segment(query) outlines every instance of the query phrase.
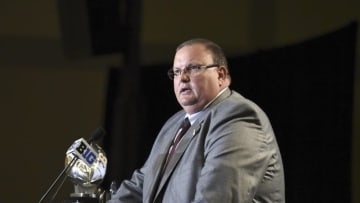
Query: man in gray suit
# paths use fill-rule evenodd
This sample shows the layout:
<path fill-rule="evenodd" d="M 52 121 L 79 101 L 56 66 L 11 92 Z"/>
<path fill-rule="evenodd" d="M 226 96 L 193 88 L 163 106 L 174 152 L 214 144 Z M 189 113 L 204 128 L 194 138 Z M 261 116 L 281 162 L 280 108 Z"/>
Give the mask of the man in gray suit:
<path fill-rule="evenodd" d="M 284 172 L 280 152 L 270 123 L 264 112 L 255 104 L 229 88 L 231 81 L 226 58 L 221 48 L 211 41 L 204 39 L 195 39 L 184 42 L 177 47 L 173 65 L 168 74 L 173 81 L 173 87 L 177 100 L 183 109 L 172 116 L 163 126 L 156 139 L 150 154 L 143 167 L 135 171 L 130 180 L 125 180 L 108 203 L 141 202 L 188 203 L 192 202 L 223 203 L 233 202 L 240 203 L 285 203 Z M 188 129 L 183 128 L 179 131 L 179 127 L 185 118 L 189 118 L 191 125 Z M 180 140 L 179 144 L 174 144 L 174 136 Z M 182 137 L 180 131 L 186 131 Z"/>

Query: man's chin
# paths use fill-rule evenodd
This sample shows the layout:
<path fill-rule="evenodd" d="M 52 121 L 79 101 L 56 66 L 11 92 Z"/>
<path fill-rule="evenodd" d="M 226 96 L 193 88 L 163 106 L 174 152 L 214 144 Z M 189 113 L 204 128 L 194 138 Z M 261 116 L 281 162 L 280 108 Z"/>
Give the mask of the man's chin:
<path fill-rule="evenodd" d="M 180 106 L 187 107 L 194 105 L 196 103 L 192 100 L 186 99 L 180 99 L 179 103 L 182 105 Z"/>
<path fill-rule="evenodd" d="M 201 110 L 202 109 L 195 105 L 181 105 L 183 109 L 186 113 L 191 114 L 195 113 Z"/>

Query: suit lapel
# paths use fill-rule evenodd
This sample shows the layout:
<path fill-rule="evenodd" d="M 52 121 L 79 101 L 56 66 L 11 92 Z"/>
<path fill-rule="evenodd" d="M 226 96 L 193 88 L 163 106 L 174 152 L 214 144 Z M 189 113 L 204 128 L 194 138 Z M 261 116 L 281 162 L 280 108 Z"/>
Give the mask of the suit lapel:
<path fill-rule="evenodd" d="M 177 164 L 187 148 L 191 141 L 199 132 L 202 126 L 202 124 L 207 115 L 211 109 L 211 107 L 216 105 L 222 101 L 226 98 L 230 96 L 231 92 L 228 88 L 227 90 L 217 98 L 207 107 L 202 111 L 204 111 L 202 116 L 192 125 L 184 135 L 181 141 L 178 145 L 176 150 L 169 162 L 165 170 L 162 174 L 162 176 L 161 177 L 161 172 L 163 165 L 163 164 L 158 169 L 156 173 L 156 178 L 154 178 L 154 182 L 153 185 L 156 186 L 157 182 L 159 186 L 152 189 L 157 188 L 157 190 L 153 200 L 155 201 L 158 196 L 163 189 L 175 168 Z M 167 153 L 166 153 L 161 157 L 163 161 L 161 162 L 164 163 L 167 156 Z M 173 136 L 174 135 L 175 135 L 177 128 L 174 128 Z M 170 141 L 167 149 L 169 149 L 170 145 L 171 145 L 172 139 Z"/>
<path fill-rule="evenodd" d="M 163 175 L 162 170 L 166 159 L 168 154 L 168 149 L 170 148 L 173 138 L 174 137 L 170 137 L 168 141 L 165 142 L 166 143 L 167 142 L 167 144 L 162 153 L 159 153 L 157 161 L 157 163 L 153 165 L 155 166 L 152 175 L 153 180 L 150 182 L 152 182 L 150 187 L 149 188 L 150 191 L 149 192 L 150 195 L 149 202 L 155 202 L 157 196 L 160 190 L 159 190 L 161 182 L 160 184 L 160 182 L 162 179 Z M 177 127 L 173 127 L 173 129 L 168 132 L 168 134 L 175 135 L 177 131 L 178 127 L 178 125 L 175 126 Z M 180 118 L 175 119 L 175 120 L 179 120 L 185 116 L 183 113 L 182 115 L 178 116 Z"/>
<path fill-rule="evenodd" d="M 178 145 L 175 152 L 169 162 L 167 166 L 164 170 L 162 177 L 157 177 L 160 181 L 155 197 L 158 195 L 163 188 L 167 181 L 170 177 L 177 164 L 188 146 L 193 138 L 200 131 L 201 127 L 201 123 L 200 121 L 196 121 L 188 130 L 184 135 L 182 139 Z M 166 159 L 166 156 L 163 158 Z"/>

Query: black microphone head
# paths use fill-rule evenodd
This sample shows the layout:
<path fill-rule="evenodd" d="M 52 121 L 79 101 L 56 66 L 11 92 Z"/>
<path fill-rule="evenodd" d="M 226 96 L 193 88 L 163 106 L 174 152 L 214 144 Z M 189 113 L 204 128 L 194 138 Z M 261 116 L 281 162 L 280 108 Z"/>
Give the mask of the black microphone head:
<path fill-rule="evenodd" d="M 106 134 L 104 129 L 101 127 L 98 128 L 93 132 L 91 136 L 88 140 L 89 144 L 90 143 L 97 140 L 101 138 Z"/>

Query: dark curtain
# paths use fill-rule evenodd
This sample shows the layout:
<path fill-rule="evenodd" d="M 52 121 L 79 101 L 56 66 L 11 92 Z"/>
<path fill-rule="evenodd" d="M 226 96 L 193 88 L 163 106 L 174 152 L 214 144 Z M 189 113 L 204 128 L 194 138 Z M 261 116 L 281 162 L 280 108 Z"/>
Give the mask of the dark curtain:
<path fill-rule="evenodd" d="M 234 79 L 232 87 L 240 91 L 245 96 L 255 101 L 267 112 L 272 122 L 282 153 L 285 169 L 287 202 L 317 202 L 351 202 L 351 150 L 354 63 L 357 23 L 353 23 L 339 30 L 296 45 L 261 52 L 247 56 L 231 59 L 232 74 Z"/>
<path fill-rule="evenodd" d="M 354 63 L 357 23 L 351 23 L 343 28 L 328 34 L 297 44 L 228 59 L 233 80 L 231 87 L 255 102 L 264 109 L 272 122 L 282 154 L 285 169 L 286 187 L 286 201 L 292 203 L 317 202 L 351 202 L 351 149 Z M 112 143 L 112 147 L 125 146 L 135 152 L 136 158 L 130 154 L 110 155 L 115 163 L 121 160 L 120 164 L 129 170 L 127 174 L 119 174 L 110 167 L 112 178 L 120 179 L 129 178 L 128 174 L 132 172 L 126 164 L 136 162 L 133 168 L 140 167 L 146 159 L 156 135 L 167 118 L 179 109 L 172 90 L 172 82 L 167 79 L 166 71 L 170 68 L 171 64 L 150 67 L 142 67 L 141 93 L 143 100 L 137 103 L 142 105 L 144 121 L 138 124 L 141 132 L 137 135 L 138 143 L 130 145 L 126 143 Z M 119 72 L 113 70 L 110 74 L 108 106 L 112 104 L 111 92 L 115 91 L 112 84 L 116 82 L 116 78 L 111 79 L 111 75 Z M 105 151 L 113 140 L 113 136 L 121 136 L 110 133 L 105 140 Z"/>

